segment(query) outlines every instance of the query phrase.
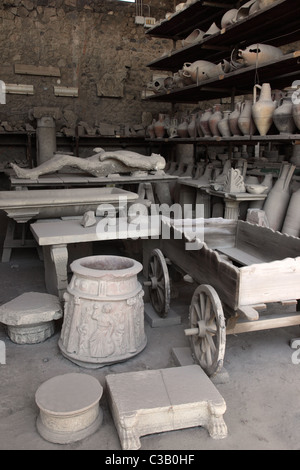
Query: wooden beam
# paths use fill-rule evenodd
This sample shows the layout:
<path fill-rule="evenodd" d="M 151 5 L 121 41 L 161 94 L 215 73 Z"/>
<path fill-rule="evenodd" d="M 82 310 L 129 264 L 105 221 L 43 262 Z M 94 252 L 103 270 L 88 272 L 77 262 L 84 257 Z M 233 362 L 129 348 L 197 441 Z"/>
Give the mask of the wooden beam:
<path fill-rule="evenodd" d="M 60 70 L 58 67 L 48 66 L 38 66 L 22 64 L 15 64 L 14 69 L 16 74 L 31 75 L 47 76 L 60 77 L 61 75 Z"/>

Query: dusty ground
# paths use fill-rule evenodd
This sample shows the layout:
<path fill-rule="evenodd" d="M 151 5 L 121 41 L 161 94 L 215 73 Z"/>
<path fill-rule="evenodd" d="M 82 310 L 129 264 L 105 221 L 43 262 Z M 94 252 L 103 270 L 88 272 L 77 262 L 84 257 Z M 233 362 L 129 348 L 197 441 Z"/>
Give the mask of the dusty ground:
<path fill-rule="evenodd" d="M 225 368 L 229 376 L 229 381 L 215 385 L 227 403 L 227 409 L 224 418 L 228 428 L 228 438 L 221 440 L 212 440 L 205 429 L 201 427 L 150 435 L 141 438 L 142 450 L 252 450 L 256 449 L 275 450 L 299 450 L 300 402 L 300 365 L 292 364 L 293 351 L 288 344 L 291 339 L 300 336 L 299 327 L 289 327 L 227 337 Z M 36 390 L 43 382 L 56 375 L 71 372 L 83 372 L 94 375 L 104 387 L 106 374 L 171 367 L 175 365 L 171 351 L 173 347 L 185 347 L 189 344 L 182 330 L 188 326 L 188 307 L 195 285 L 178 284 L 179 297 L 172 300 L 172 308 L 181 315 L 182 324 L 170 327 L 152 328 L 146 323 L 147 346 L 144 351 L 134 358 L 123 363 L 91 371 L 77 366 L 62 356 L 58 347 L 59 331 L 44 343 L 33 345 L 16 345 L 7 338 L 4 330 L 0 325 L 0 339 L 6 341 L 7 363 L 0 366 L 1 385 L 0 390 L 0 450 L 53 450 L 57 449 L 113 451 L 121 449 L 117 433 L 108 407 L 105 392 L 100 402 L 104 413 L 103 424 L 96 433 L 82 441 L 69 445 L 55 445 L 42 439 L 36 429 L 37 409 L 34 398 Z M 24 292 L 33 291 L 45 292 L 43 265 L 34 250 L 14 250 L 10 263 L 0 264 L 1 289 L 0 294 L 0 305 L 16 297 Z"/>

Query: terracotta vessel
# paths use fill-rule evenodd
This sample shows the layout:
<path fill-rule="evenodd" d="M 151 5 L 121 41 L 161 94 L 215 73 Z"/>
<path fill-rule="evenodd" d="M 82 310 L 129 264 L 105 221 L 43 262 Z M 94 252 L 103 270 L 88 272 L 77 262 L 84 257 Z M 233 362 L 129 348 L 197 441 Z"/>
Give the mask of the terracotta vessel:
<path fill-rule="evenodd" d="M 197 132 L 196 119 L 197 115 L 196 114 L 192 114 L 190 117 L 190 122 L 188 124 L 188 133 L 191 138 L 196 138 L 197 136 Z"/>
<path fill-rule="evenodd" d="M 158 119 L 154 124 L 154 131 L 156 138 L 163 138 L 165 134 L 165 115 L 161 113 L 159 113 L 159 115 Z"/>
<path fill-rule="evenodd" d="M 271 190 L 268 195 L 263 206 L 270 228 L 276 231 L 280 231 L 282 227 L 291 195 L 290 187 L 290 183 L 294 172 L 296 167 L 293 165 L 286 163 L 282 165 L 280 173 L 278 178 L 276 182 Z"/>
<path fill-rule="evenodd" d="M 300 87 L 296 88 L 293 88 L 292 102 L 293 102 L 292 112 L 294 121 L 296 126 L 299 131 L 300 129 Z"/>
<path fill-rule="evenodd" d="M 293 193 L 290 199 L 283 226 L 281 232 L 296 237 L 300 237 L 300 213 L 299 209 L 300 201 L 300 189 L 299 189 Z"/>
<path fill-rule="evenodd" d="M 204 136 L 204 134 L 202 130 L 200 125 L 201 117 L 202 117 L 204 113 L 203 111 L 200 111 L 197 113 L 196 120 L 197 136 L 202 137 Z"/>
<path fill-rule="evenodd" d="M 182 41 L 182 46 L 184 47 L 194 43 L 198 42 L 202 40 L 205 33 L 201 30 L 200 29 L 196 29 L 191 33 L 183 40 Z"/>
<path fill-rule="evenodd" d="M 273 121 L 276 127 L 280 134 L 290 134 L 295 133 L 296 127 L 293 116 L 293 105 L 292 100 L 293 88 L 288 88 L 286 95 L 282 98 L 280 106 L 275 109 L 273 113 Z"/>
<path fill-rule="evenodd" d="M 223 137 L 230 137 L 231 135 L 231 133 L 229 125 L 229 116 L 231 113 L 231 111 L 229 110 L 225 110 L 223 113 L 223 118 L 219 121 L 218 125 L 218 129 L 220 133 Z"/>
<path fill-rule="evenodd" d="M 181 123 L 178 125 L 177 129 L 177 133 L 179 137 L 184 138 L 189 137 L 188 128 L 188 121 L 186 117 L 184 118 L 183 118 Z"/>
<path fill-rule="evenodd" d="M 197 83 L 204 80 L 215 77 L 220 74 L 224 72 L 224 68 L 226 68 L 227 64 L 218 63 L 217 65 L 211 62 L 203 60 L 199 60 L 192 63 L 188 62 L 184 63 L 183 68 L 183 76 L 187 78 L 191 78 L 194 83 Z"/>
<path fill-rule="evenodd" d="M 269 83 L 265 83 L 262 85 L 255 85 L 254 88 L 252 114 L 254 122 L 261 136 L 266 136 L 272 124 L 273 120 L 273 114 L 276 107 L 276 102 L 273 101 L 271 95 L 271 87 Z M 260 96 L 257 102 L 257 89 L 261 90 Z"/>
<path fill-rule="evenodd" d="M 150 138 L 154 138 L 156 137 L 154 129 L 155 120 L 154 118 L 152 122 L 147 128 L 147 134 Z"/>
<path fill-rule="evenodd" d="M 102 255 L 104 256 L 94 256 L 78 259 L 71 264 L 73 275 L 65 294 L 65 311 L 59 346 L 64 356 L 79 365 L 90 368 L 97 368 L 131 358 L 143 350 L 146 345 L 146 338 L 144 330 L 144 314 L 143 289 L 137 278 L 138 273 L 142 271 L 142 265 L 133 259 L 117 256 Z"/>
<path fill-rule="evenodd" d="M 238 60 L 245 66 L 257 65 L 274 60 L 279 59 L 283 56 L 282 50 L 276 47 L 270 45 L 264 44 L 254 44 L 250 46 L 243 50 L 241 49 L 238 50 Z"/>
<path fill-rule="evenodd" d="M 229 116 L 229 125 L 230 131 L 233 136 L 237 136 L 242 135 L 242 133 L 238 125 L 238 120 L 240 116 L 241 111 L 241 107 L 242 103 L 241 102 L 237 102 L 235 105 L 235 107 L 234 111 L 231 112 Z"/>
<path fill-rule="evenodd" d="M 246 100 L 242 103 L 241 107 L 241 111 L 240 115 L 238 119 L 238 126 L 243 135 L 253 135 L 255 131 L 255 125 L 252 116 L 252 101 L 250 100 Z"/>
<path fill-rule="evenodd" d="M 210 137 L 212 134 L 209 125 L 209 120 L 213 113 L 212 112 L 212 108 L 208 108 L 203 114 L 200 119 L 200 123 L 199 123 L 204 136 L 205 137 Z"/>
<path fill-rule="evenodd" d="M 205 32 L 204 37 L 204 38 L 206 37 L 217 33 L 220 32 L 220 28 L 217 26 L 215 22 L 213 23 L 212 23 L 209 29 Z"/>
<path fill-rule="evenodd" d="M 238 10 L 236 9 L 230 9 L 224 14 L 221 20 L 221 27 L 224 28 L 225 28 L 235 23 Z"/>
<path fill-rule="evenodd" d="M 222 112 L 221 111 L 221 105 L 219 104 L 215 104 L 213 107 L 213 113 L 209 120 L 209 124 L 210 130 L 213 136 L 221 136 L 221 134 L 218 127 L 218 123 L 222 120 L 223 116 Z"/>

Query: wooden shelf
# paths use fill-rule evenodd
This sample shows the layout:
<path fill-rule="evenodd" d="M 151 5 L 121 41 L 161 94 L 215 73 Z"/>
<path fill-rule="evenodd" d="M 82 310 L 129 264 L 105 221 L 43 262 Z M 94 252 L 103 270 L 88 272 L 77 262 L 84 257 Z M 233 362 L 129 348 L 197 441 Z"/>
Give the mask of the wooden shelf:
<path fill-rule="evenodd" d="M 267 8 L 260 10 L 246 18 L 221 30 L 222 31 L 210 36 L 197 43 L 174 50 L 168 54 L 147 64 L 151 69 L 169 71 L 175 72 L 182 68 L 184 62 L 192 62 L 200 59 L 215 62 L 225 59 L 230 60 L 230 56 L 233 49 L 238 46 L 241 47 L 257 42 L 270 44 L 277 47 L 287 43 L 291 43 L 300 39 L 300 28 L 299 24 L 300 10 L 300 4 L 299 0 L 280 0 Z M 198 24 L 194 23 L 194 28 L 199 27 Z"/>
<path fill-rule="evenodd" d="M 232 96 L 234 90 L 235 95 L 252 94 L 256 76 L 260 83 L 266 82 L 270 84 L 272 89 L 281 89 L 292 84 L 293 80 L 300 79 L 300 51 L 296 51 L 285 55 L 280 59 L 264 63 L 258 67 L 254 66 L 244 67 L 235 71 L 220 75 L 216 78 L 203 81 L 199 84 L 195 84 L 161 94 L 154 94 L 143 99 L 149 101 L 183 103 L 196 103 L 203 100 L 209 100 Z"/>
<path fill-rule="evenodd" d="M 257 135 L 245 136 L 241 136 L 221 137 L 217 136 L 213 137 L 181 138 L 154 138 L 156 139 L 146 138 L 145 141 L 148 142 L 164 143 L 175 144 L 184 144 L 189 143 L 202 145 L 223 144 L 233 143 L 236 145 L 252 144 L 255 145 L 258 143 L 292 143 L 296 142 L 300 144 L 300 134 L 289 134 L 283 135 L 280 134 L 276 135 L 269 135 L 263 136 Z"/>

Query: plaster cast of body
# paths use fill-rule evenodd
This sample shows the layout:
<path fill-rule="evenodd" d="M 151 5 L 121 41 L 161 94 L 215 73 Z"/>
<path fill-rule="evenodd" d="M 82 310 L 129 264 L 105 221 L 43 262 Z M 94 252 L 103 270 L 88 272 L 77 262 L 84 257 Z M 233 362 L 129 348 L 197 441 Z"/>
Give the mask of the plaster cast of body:
<path fill-rule="evenodd" d="M 164 158 L 157 154 L 151 154 L 151 156 L 147 156 L 134 152 L 125 150 L 109 151 L 107 152 L 101 148 L 94 148 L 95 154 L 87 158 L 80 158 L 73 156 L 62 154 L 55 154 L 52 158 L 33 169 L 20 168 L 15 163 L 10 164 L 18 178 L 27 179 L 35 179 L 44 174 L 56 172 L 66 167 L 71 167 L 82 170 L 97 177 L 118 173 L 131 173 L 135 171 L 143 171 L 164 170 L 166 162 Z"/>

